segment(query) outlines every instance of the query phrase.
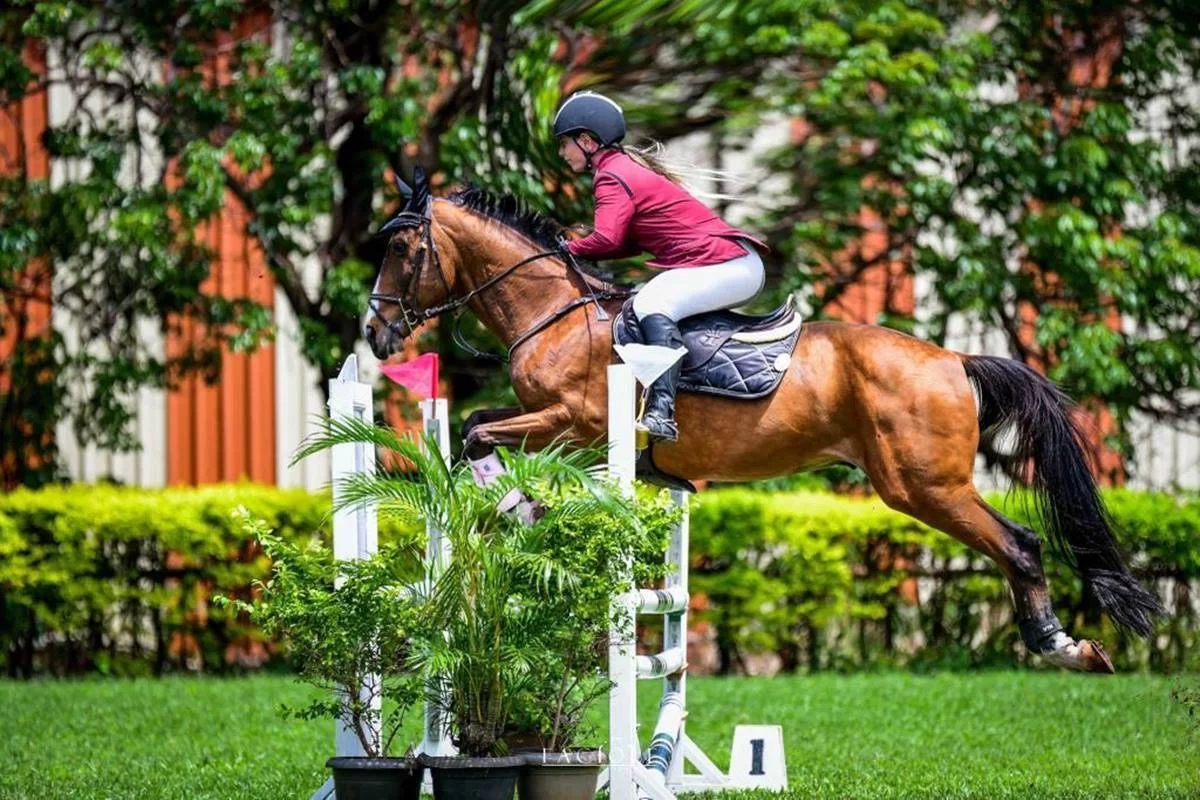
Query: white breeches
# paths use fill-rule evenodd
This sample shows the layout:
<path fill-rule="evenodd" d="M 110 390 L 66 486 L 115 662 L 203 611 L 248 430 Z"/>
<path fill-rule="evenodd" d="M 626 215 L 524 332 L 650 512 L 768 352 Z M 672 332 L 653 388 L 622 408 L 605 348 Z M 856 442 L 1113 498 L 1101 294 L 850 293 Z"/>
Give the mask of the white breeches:
<path fill-rule="evenodd" d="M 764 266 L 757 252 L 743 243 L 747 255 L 714 265 L 667 269 L 649 280 L 635 296 L 633 307 L 637 318 L 642 319 L 651 314 L 663 314 L 677 322 L 686 317 L 711 311 L 735 307 L 749 301 L 762 289 L 765 281 Z"/>

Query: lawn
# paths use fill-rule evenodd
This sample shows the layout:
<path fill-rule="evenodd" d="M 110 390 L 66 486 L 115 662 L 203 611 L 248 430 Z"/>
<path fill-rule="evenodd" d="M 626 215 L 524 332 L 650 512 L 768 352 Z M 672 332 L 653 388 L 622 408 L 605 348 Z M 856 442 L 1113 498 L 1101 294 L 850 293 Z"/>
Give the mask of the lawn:
<path fill-rule="evenodd" d="M 784 725 L 791 798 L 1200 797 L 1200 734 L 1190 732 L 1186 709 L 1169 697 L 1173 686 L 1200 684 L 1200 677 L 1121 676 L 1109 678 L 1047 672 L 1024 671 L 920 676 L 900 673 L 758 679 L 695 679 L 689 683 L 691 736 L 724 768 L 735 722 L 772 722 Z M 263 676 L 236 680 L 174 679 L 155 681 L 0 683 L 0 798 L 190 798 L 305 798 L 326 777 L 322 763 L 331 748 L 331 724 L 286 722 L 273 713 L 276 703 L 301 700 L 309 690 L 284 677 Z M 652 724 L 656 686 L 643 682 L 641 713 L 645 728 Z"/>

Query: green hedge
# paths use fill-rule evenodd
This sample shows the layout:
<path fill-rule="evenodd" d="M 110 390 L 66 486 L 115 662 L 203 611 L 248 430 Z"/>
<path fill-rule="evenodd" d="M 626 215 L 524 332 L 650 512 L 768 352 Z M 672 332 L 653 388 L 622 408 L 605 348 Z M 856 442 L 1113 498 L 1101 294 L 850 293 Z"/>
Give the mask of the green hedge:
<path fill-rule="evenodd" d="M 329 495 L 245 485 L 148 491 L 103 485 L 18 491 L 0 498 L 0 657 L 5 673 L 16 676 L 89 672 L 136 674 L 181 670 L 222 671 L 271 663 L 274 647 L 208 602 L 215 593 L 243 597 L 266 572 L 265 560 L 229 515 L 240 504 L 290 540 L 329 535 Z M 768 493 L 726 487 L 698 495 L 692 502 L 692 589 L 707 596 L 694 617 L 711 628 L 723 670 L 748 669 L 757 657 L 769 655 L 787 669 L 835 669 L 873 665 L 972 666 L 1024 659 L 1005 584 L 996 567 L 949 537 L 885 508 L 879 501 L 808 492 Z M 1149 644 L 1120 635 L 1081 597 L 1079 581 L 1047 550 L 1047 568 L 1058 613 L 1074 634 L 1101 638 L 1121 667 L 1166 670 L 1200 667 L 1194 598 L 1200 587 L 1200 499 L 1114 490 L 1105 494 L 1135 567 L 1174 613 Z M 1027 523 L 1019 494 L 994 500 L 1012 516 Z M 397 529 L 384 522 L 381 536 L 420 536 L 418 531 Z"/>
<path fill-rule="evenodd" d="M 901 663 L 917 666 L 975 666 L 991 663 L 1008 664 L 1026 657 L 1015 628 L 1007 585 L 993 563 L 944 534 L 887 508 L 877 499 L 856 499 L 824 493 L 769 493 L 747 489 L 722 489 L 702 494 L 692 504 L 692 589 L 707 594 L 710 607 L 697 615 L 712 623 L 722 670 L 740 670 L 762 653 L 776 653 L 784 669 L 825 669 Z M 1194 598 L 1200 586 L 1200 498 L 1116 490 L 1104 493 L 1136 574 L 1157 591 L 1172 613 L 1148 643 L 1122 635 L 1082 596 L 1080 580 L 1046 546 L 1044 558 L 1057 612 L 1073 635 L 1102 639 L 1120 667 L 1165 670 L 1200 667 Z M 1012 518 L 1032 527 L 1026 495 L 1014 493 L 989 499 Z"/>
<path fill-rule="evenodd" d="M 91 671 L 120 674 L 160 673 L 174 669 L 222 671 L 238 665 L 255 666 L 269 659 L 272 651 L 228 613 L 214 608 L 209 601 L 214 594 L 245 595 L 254 581 L 267 575 L 265 560 L 230 515 L 240 504 L 289 540 L 330 535 L 329 496 L 253 485 L 225 485 L 194 489 L 147 490 L 132 488 L 80 485 L 17 491 L 0 498 L 0 654 L 6 674 L 25 677 L 36 673 L 68 674 Z"/>

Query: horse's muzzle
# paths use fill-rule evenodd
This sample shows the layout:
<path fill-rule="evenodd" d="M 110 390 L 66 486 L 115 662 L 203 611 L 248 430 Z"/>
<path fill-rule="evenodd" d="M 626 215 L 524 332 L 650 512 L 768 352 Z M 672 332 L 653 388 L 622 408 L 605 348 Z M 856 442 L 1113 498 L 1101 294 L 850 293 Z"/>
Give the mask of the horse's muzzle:
<path fill-rule="evenodd" d="M 393 330 L 376 315 L 372 315 L 364 326 L 363 335 L 374 355 L 381 360 L 386 358 L 399 349 L 402 343 L 402 337 L 397 336 Z"/>

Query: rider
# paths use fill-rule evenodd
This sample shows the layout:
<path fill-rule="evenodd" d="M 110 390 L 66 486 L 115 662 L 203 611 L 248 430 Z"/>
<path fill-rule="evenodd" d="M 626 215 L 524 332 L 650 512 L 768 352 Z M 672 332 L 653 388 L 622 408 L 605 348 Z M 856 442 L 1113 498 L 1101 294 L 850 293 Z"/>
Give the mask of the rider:
<path fill-rule="evenodd" d="M 600 94 L 584 91 L 571 95 L 559 108 L 552 127 L 561 155 L 575 173 L 593 172 L 594 226 L 591 235 L 565 243 L 571 255 L 591 259 L 626 257 L 646 251 L 654 257 L 647 265 L 665 270 L 648 281 L 634 298 L 633 308 L 646 343 L 676 348 L 683 345 L 677 322 L 688 316 L 744 304 L 760 292 L 765 280 L 763 264 L 755 248 L 766 246 L 748 234 L 730 226 L 686 190 L 676 176 L 646 154 L 619 144 L 627 131 L 622 109 L 616 102 Z M 679 437 L 675 420 L 675 395 L 682 367 L 682 358 L 652 385 L 642 422 L 652 438 L 674 441 Z"/>

